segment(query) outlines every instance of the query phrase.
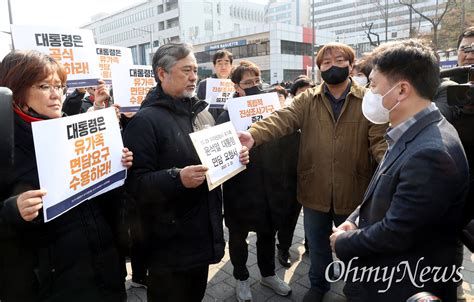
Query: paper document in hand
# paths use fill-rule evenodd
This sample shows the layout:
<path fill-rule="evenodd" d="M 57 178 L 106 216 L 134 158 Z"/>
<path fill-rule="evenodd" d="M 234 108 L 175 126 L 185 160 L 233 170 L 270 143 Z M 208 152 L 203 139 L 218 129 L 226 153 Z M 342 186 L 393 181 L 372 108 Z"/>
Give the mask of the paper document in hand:
<path fill-rule="evenodd" d="M 209 191 L 215 188 L 245 169 L 247 167 L 240 163 L 239 157 L 240 151 L 242 147 L 238 138 L 235 130 L 231 122 L 229 122 L 192 133 L 190 135 L 195 148 L 203 165 L 209 168 L 206 175 Z"/>

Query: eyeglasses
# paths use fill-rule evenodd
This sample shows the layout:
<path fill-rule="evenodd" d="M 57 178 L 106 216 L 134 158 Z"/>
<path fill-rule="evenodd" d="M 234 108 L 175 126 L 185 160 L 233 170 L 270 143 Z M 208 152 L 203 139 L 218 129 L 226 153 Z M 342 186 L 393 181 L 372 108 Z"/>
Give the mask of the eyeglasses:
<path fill-rule="evenodd" d="M 262 84 L 262 80 L 259 76 L 259 78 L 251 79 L 241 82 L 239 82 L 239 85 L 243 85 L 249 87 L 256 86 Z"/>
<path fill-rule="evenodd" d="M 219 61 L 221 62 L 217 62 L 215 65 L 220 67 L 227 66 L 231 66 L 231 63 L 228 61 Z"/>
<path fill-rule="evenodd" d="M 53 91 L 60 95 L 61 95 L 65 94 L 67 87 L 66 85 L 53 85 L 44 84 L 40 85 L 33 85 L 33 87 L 35 87 L 39 89 L 44 93 L 52 93 Z"/>
<path fill-rule="evenodd" d="M 465 53 L 469 53 L 474 52 L 474 43 L 470 44 L 472 45 L 466 45 L 460 46 L 459 50 Z"/>

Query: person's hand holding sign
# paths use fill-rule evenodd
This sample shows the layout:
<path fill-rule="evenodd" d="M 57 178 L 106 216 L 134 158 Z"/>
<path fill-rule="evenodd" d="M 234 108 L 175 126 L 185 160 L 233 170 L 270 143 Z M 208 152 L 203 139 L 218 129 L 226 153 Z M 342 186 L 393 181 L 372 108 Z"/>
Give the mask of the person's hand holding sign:
<path fill-rule="evenodd" d="M 44 190 L 32 190 L 22 193 L 17 199 L 17 206 L 21 216 L 25 221 L 31 221 L 38 216 L 39 212 L 43 205 L 42 198 L 48 193 Z"/>
<path fill-rule="evenodd" d="M 128 151 L 130 150 L 126 147 L 122 149 L 122 164 L 126 169 L 130 169 L 132 167 L 133 163 L 133 153 L 132 151 Z"/>
<path fill-rule="evenodd" d="M 243 165 L 247 165 L 249 162 L 249 148 L 245 147 L 247 146 L 242 146 L 242 149 L 240 150 L 239 159 L 241 164 Z"/>
<path fill-rule="evenodd" d="M 104 108 L 105 106 L 105 101 L 107 101 L 110 97 L 109 93 L 104 81 L 102 80 L 98 80 L 98 85 L 95 90 L 94 95 L 94 107 L 99 108 Z"/>
<path fill-rule="evenodd" d="M 253 146 L 254 146 L 255 142 L 251 134 L 247 131 L 242 131 L 237 133 L 239 139 L 242 145 L 248 148 L 249 151 Z"/>
<path fill-rule="evenodd" d="M 180 170 L 180 174 L 179 172 L 180 178 L 182 183 L 185 188 L 195 188 L 202 184 L 206 178 L 205 175 L 208 170 L 209 169 L 205 166 L 201 165 L 190 165 L 192 166 L 187 166 Z"/>

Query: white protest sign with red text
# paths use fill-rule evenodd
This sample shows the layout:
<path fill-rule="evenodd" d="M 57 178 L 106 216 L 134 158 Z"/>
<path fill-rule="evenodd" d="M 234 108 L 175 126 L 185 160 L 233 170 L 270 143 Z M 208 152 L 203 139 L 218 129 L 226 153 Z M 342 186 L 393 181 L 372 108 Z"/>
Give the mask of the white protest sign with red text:
<path fill-rule="evenodd" d="M 230 119 L 232 123 L 237 131 L 246 131 L 252 124 L 269 116 L 272 112 L 281 108 L 277 93 L 273 91 L 272 93 L 268 93 L 249 96 L 234 98 L 228 100 L 227 105 Z"/>
<path fill-rule="evenodd" d="M 234 86 L 230 79 L 222 79 L 208 78 L 206 81 L 206 102 L 210 104 L 210 108 L 222 108 L 226 102 L 232 95 L 235 91 Z"/>

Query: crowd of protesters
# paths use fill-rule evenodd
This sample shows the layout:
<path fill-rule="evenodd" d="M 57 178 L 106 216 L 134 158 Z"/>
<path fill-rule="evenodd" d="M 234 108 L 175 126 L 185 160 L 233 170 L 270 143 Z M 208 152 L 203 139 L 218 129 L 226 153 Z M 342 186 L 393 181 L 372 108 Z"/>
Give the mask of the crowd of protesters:
<path fill-rule="evenodd" d="M 224 222 L 229 232 L 228 246 L 235 280 L 235 294 L 238 301 L 252 301 L 252 291 L 248 266 L 248 232 L 255 232 L 260 283 L 283 297 L 291 294 L 292 288 L 275 273 L 275 259 L 285 268 L 291 267 L 294 256 L 290 254 L 296 223 L 303 210 L 306 253 L 310 258 L 309 287 L 303 302 L 322 302 L 333 280 L 338 278 L 333 252 L 340 261 L 339 274 L 346 274 L 344 292 L 348 301 L 404 301 L 421 290 L 408 275 L 397 270 L 391 284 L 352 276 L 358 271 L 344 272 L 345 266 L 397 269 L 401 263 L 428 268 L 423 289 L 446 301 L 456 301 L 462 278 L 458 271 L 446 280 L 438 281 L 430 275 L 432 267 L 460 268 L 462 264 L 462 232 L 473 218 L 471 180 L 474 135 L 470 133 L 473 105 L 452 106 L 447 103 L 446 87 L 457 83 L 440 81 L 437 53 L 417 39 L 383 44 L 361 58 L 357 58 L 352 47 L 341 43 L 328 43 L 317 52 L 316 62 L 322 81 L 315 84 L 306 76 L 264 87 L 260 67 L 245 59 L 235 63 L 232 53 L 224 49 L 216 52 L 213 58 L 215 73 L 210 77 L 230 80 L 235 90 L 232 99 L 270 92 L 277 92 L 281 108 L 238 135 L 242 145 L 238 158 L 247 168 L 210 192 L 205 181 L 208 168 L 201 163 L 188 134 L 230 121 L 229 108 L 209 109 L 206 100 L 206 79 L 197 83 L 197 63 L 191 46 L 184 43 L 171 43 L 161 46 L 154 55 L 152 65 L 157 85 L 149 92 L 137 113 L 122 113 L 102 79 L 94 87 L 78 88 L 65 97 L 67 76 L 64 68 L 50 56 L 36 51 L 12 51 L 0 63 L 0 85 L 13 91 L 14 140 L 14 166 L 10 177 L 2 183 L 0 217 L 2 239 L 0 253 L 0 301 L 126 301 L 125 283 L 125 260 L 129 255 L 132 266 L 132 286 L 147 288 L 147 301 L 200 301 L 204 298 L 210 265 L 220 262 L 224 255 Z M 128 170 L 126 185 L 87 201 L 48 223 L 44 223 L 42 197 L 49 193 L 40 187 L 31 123 L 89 112 L 114 107 L 121 127 L 124 144 L 122 163 Z M 459 66 L 474 65 L 474 30 L 471 26 L 458 39 Z"/>

